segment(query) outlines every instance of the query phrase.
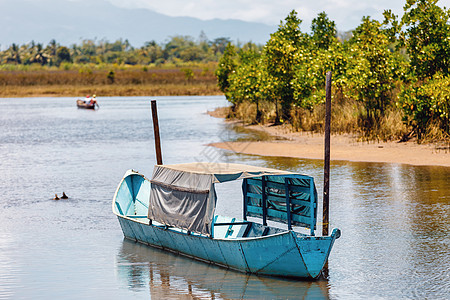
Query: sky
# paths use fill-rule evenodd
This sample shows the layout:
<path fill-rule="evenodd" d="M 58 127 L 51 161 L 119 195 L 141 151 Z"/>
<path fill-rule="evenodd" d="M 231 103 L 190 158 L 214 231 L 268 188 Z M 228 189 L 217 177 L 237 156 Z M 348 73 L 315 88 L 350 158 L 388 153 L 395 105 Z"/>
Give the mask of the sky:
<path fill-rule="evenodd" d="M 338 31 L 347 31 L 356 28 L 361 22 L 362 16 L 368 16 L 380 21 L 384 20 L 382 14 L 384 10 L 390 9 L 397 15 L 401 16 L 403 13 L 403 7 L 407 0 L 162 0 L 106 0 L 119 7 L 138 8 L 147 8 L 166 15 L 173 16 L 188 16 L 206 20 L 217 18 L 222 19 L 235 19 L 263 23 L 270 25 L 278 25 L 288 14 L 293 8 L 297 11 L 299 18 L 303 20 L 301 27 L 303 31 L 309 31 L 312 19 L 316 17 L 318 13 L 325 11 L 330 19 L 335 21 Z M 450 0 L 439 0 L 438 6 L 450 8 Z"/>

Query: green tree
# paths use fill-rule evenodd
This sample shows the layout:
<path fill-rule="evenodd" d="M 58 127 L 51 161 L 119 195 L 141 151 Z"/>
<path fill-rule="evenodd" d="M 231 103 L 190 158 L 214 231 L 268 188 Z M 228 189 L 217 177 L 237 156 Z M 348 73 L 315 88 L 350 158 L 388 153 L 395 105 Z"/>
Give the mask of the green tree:
<path fill-rule="evenodd" d="M 49 65 L 53 65 L 56 61 L 56 52 L 59 46 L 60 46 L 56 41 L 55 39 L 52 39 L 46 47 L 45 50 L 45 52 L 48 57 L 48 63 Z"/>
<path fill-rule="evenodd" d="M 212 47 L 214 54 L 215 55 L 224 53 L 227 46 L 227 45 L 231 43 L 231 41 L 229 38 L 223 37 L 219 37 L 221 38 L 217 38 L 212 41 Z"/>
<path fill-rule="evenodd" d="M 336 35 L 337 37 L 337 32 L 335 22 L 330 20 L 327 16 L 325 12 L 320 12 L 316 18 L 312 20 L 311 31 L 312 29 L 312 40 L 314 44 L 317 48 L 326 50 L 337 40 Z"/>
<path fill-rule="evenodd" d="M 339 43 L 336 37 L 336 32 L 335 23 L 329 19 L 323 11 L 312 22 L 312 34 L 311 38 L 312 42 L 308 48 L 300 49 L 299 61 L 296 66 L 295 76 L 293 82 L 295 88 L 294 97 L 296 106 L 312 110 L 316 104 L 322 103 L 325 99 L 325 77 L 327 71 L 333 71 L 333 82 L 338 82 L 342 81 L 346 70 L 346 57 L 343 45 Z"/>
<path fill-rule="evenodd" d="M 410 59 L 410 63 L 413 70 L 417 75 L 419 79 L 429 78 L 439 72 L 444 74 L 448 74 L 450 69 L 450 24 L 449 25 L 450 10 L 444 9 L 437 5 L 438 0 L 407 0 L 404 10 L 405 12 L 401 20 L 400 25 L 403 29 L 400 33 L 400 45 L 405 46 Z"/>
<path fill-rule="evenodd" d="M 345 84 L 348 58 L 345 48 L 341 43 L 336 41 L 330 45 L 328 49 L 320 49 L 315 48 L 307 51 L 301 54 L 301 61 L 296 67 L 295 77 L 292 84 L 295 88 L 294 97 L 296 106 L 308 109 L 313 110 L 316 105 L 325 102 L 325 81 L 327 72 L 332 70 L 333 80 L 333 85 L 341 90 Z"/>
<path fill-rule="evenodd" d="M 302 21 L 298 18 L 295 9 L 285 18 L 285 23 L 281 22 L 277 31 L 273 33 L 264 48 L 263 56 L 267 69 L 268 75 L 273 77 L 273 81 L 278 81 L 277 89 L 275 92 L 275 101 L 280 100 L 282 111 L 282 118 L 289 119 L 290 115 L 290 111 L 294 98 L 294 88 L 292 84 L 295 74 L 295 66 L 298 62 L 299 50 L 306 45 L 307 40 L 307 36 L 300 31 L 300 25 Z M 276 123 L 280 122 L 278 114 Z"/>
<path fill-rule="evenodd" d="M 416 133 L 419 141 L 425 138 L 437 139 L 450 138 L 450 76 L 445 77 L 440 74 L 436 74 L 433 78 L 422 84 L 413 85 L 402 90 L 399 97 L 399 103 L 405 114 L 404 120 L 406 124 L 412 127 Z M 434 125 L 441 129 L 444 136 L 432 136 L 434 133 L 427 133 Z"/>
<path fill-rule="evenodd" d="M 143 52 L 143 56 L 148 57 L 150 63 L 154 63 L 158 60 L 163 58 L 163 50 L 161 46 L 159 45 L 153 40 L 153 41 L 146 42 L 142 48 Z"/>
<path fill-rule="evenodd" d="M 229 79 L 230 75 L 234 72 L 237 66 L 236 60 L 236 51 L 234 46 L 230 42 L 225 48 L 223 56 L 220 58 L 218 66 L 215 73 L 216 77 L 217 77 L 219 89 L 224 93 L 229 100 L 233 103 L 232 98 L 230 98 L 228 93 L 228 89 L 230 85 Z"/>
<path fill-rule="evenodd" d="M 370 131 L 376 126 L 383 115 L 386 107 L 389 103 L 390 99 L 390 93 L 394 86 L 394 80 L 396 76 L 396 68 L 397 64 L 394 55 L 388 50 L 389 39 L 385 32 L 380 28 L 381 24 L 377 20 L 372 20 L 368 17 L 364 17 L 361 25 L 358 26 L 354 32 L 354 36 L 349 40 L 349 53 L 347 73 L 347 91 L 348 95 L 363 103 L 366 110 L 363 127 Z"/>
<path fill-rule="evenodd" d="M 245 101 L 256 104 L 256 122 L 261 122 L 262 114 L 259 105 L 259 101 L 261 98 L 261 93 L 260 86 L 261 82 L 260 59 L 260 54 L 250 48 L 249 50 L 240 52 L 239 55 L 241 64 L 236 68 L 235 72 L 232 72 L 229 77 L 229 88 L 227 92 L 229 98 L 234 103 Z"/>
<path fill-rule="evenodd" d="M 56 60 L 57 65 L 59 65 L 63 62 L 71 62 L 71 57 L 70 52 L 68 48 L 64 46 L 60 46 L 57 50 L 56 52 L 56 56 L 57 62 Z"/>
<path fill-rule="evenodd" d="M 6 63 L 22 64 L 20 49 L 20 46 L 14 43 L 8 48 L 7 53 L 8 51 L 6 58 Z"/>
<path fill-rule="evenodd" d="M 410 70 L 409 85 L 404 86 L 398 98 L 398 105 L 404 110 L 404 120 L 407 125 L 411 126 L 420 141 L 425 137 L 430 135 L 429 130 L 432 126 L 437 126 L 449 137 L 449 100 L 447 95 L 450 84 L 449 78 L 450 66 L 450 10 L 437 6 L 438 0 L 407 0 L 404 9 L 404 14 L 401 19 L 388 10 L 384 12 L 385 19 L 384 23 L 392 41 L 398 42 L 397 49 L 402 48 L 406 49 L 410 62 Z"/>
<path fill-rule="evenodd" d="M 192 37 L 188 36 L 174 36 L 165 46 L 164 51 L 166 59 L 172 59 L 176 58 L 182 61 L 202 61 L 202 52 L 198 46 L 195 42 Z"/>
<path fill-rule="evenodd" d="M 42 44 L 38 43 L 32 47 L 32 54 L 29 61 L 31 63 L 37 63 L 43 65 L 47 64 L 50 60 L 51 57 L 46 53 L 45 54 L 45 49 L 44 49 Z"/>

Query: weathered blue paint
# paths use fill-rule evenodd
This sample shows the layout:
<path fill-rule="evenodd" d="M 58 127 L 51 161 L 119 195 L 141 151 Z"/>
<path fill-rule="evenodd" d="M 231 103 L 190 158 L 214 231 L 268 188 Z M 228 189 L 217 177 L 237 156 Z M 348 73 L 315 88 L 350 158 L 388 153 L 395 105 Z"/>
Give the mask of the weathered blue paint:
<path fill-rule="evenodd" d="M 317 193 L 313 178 L 308 176 L 297 174 L 292 174 L 288 175 L 271 175 L 244 179 L 243 185 L 244 201 L 244 220 L 246 216 L 261 217 L 263 221 L 263 225 L 267 225 L 267 219 L 288 224 L 288 230 L 291 230 L 293 225 L 309 228 L 312 236 L 316 227 L 317 207 Z"/>
<path fill-rule="evenodd" d="M 326 237 L 318 237 L 303 235 L 290 230 L 283 230 L 233 218 L 218 216 L 213 219 L 216 224 L 225 223 L 225 226 L 217 225 L 213 226 L 213 238 L 188 232 L 177 228 L 169 228 L 155 222 L 151 222 L 147 217 L 148 201 L 150 189 L 150 184 L 146 178 L 140 174 L 129 171 L 119 185 L 113 200 L 113 212 L 117 215 L 125 238 L 180 254 L 199 260 L 243 272 L 265 275 L 306 278 L 317 278 L 326 263 L 335 239 L 340 236 L 340 231 L 336 228 L 331 235 Z M 243 237 L 246 233 L 253 236 Z M 268 234 L 263 236 L 263 232 Z"/>

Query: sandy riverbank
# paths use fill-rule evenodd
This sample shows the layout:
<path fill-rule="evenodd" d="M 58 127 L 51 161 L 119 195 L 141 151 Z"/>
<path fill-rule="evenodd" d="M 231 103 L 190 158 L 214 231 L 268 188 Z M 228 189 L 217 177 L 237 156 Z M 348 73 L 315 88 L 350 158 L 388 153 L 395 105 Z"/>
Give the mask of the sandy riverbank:
<path fill-rule="evenodd" d="M 358 142 L 355 137 L 347 135 L 336 135 L 331 137 L 331 160 L 340 160 L 366 162 L 398 163 L 403 164 L 418 165 L 441 166 L 450 167 L 450 151 L 448 145 L 440 145 L 434 144 L 420 145 L 412 141 L 403 143 L 393 142 Z M 324 153 L 324 140 L 323 135 L 300 132 L 291 132 L 287 129 L 280 126 L 268 126 L 252 125 L 245 128 L 264 131 L 270 135 L 279 138 L 270 141 L 242 142 L 224 142 L 209 144 L 212 146 L 240 153 L 267 156 L 278 156 L 311 159 L 323 159 Z"/>

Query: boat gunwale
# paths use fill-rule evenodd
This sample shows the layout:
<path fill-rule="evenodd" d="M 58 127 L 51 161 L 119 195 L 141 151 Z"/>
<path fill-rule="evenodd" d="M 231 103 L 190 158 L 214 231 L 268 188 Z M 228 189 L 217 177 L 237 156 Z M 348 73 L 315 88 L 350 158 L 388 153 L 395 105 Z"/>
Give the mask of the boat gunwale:
<path fill-rule="evenodd" d="M 282 236 L 283 235 L 292 234 L 295 239 L 307 240 L 311 239 L 318 240 L 326 240 L 333 239 L 335 234 L 333 229 L 332 235 L 327 236 L 317 236 L 305 235 L 297 232 L 293 230 L 288 230 L 263 236 L 246 237 L 228 238 L 216 238 L 198 234 L 196 233 L 188 233 L 186 230 L 174 227 L 164 228 L 167 226 L 163 224 L 159 225 L 150 224 L 148 218 L 135 218 L 120 214 L 119 214 L 114 211 L 113 213 L 120 218 L 126 219 L 133 222 L 138 223 L 156 228 L 165 231 L 169 231 L 173 233 L 186 236 L 190 236 L 218 241 L 235 242 L 239 241 L 243 241 L 248 242 L 248 241 L 257 240 L 268 239 L 272 237 Z M 141 219 L 148 221 L 149 222 L 142 222 Z"/>

